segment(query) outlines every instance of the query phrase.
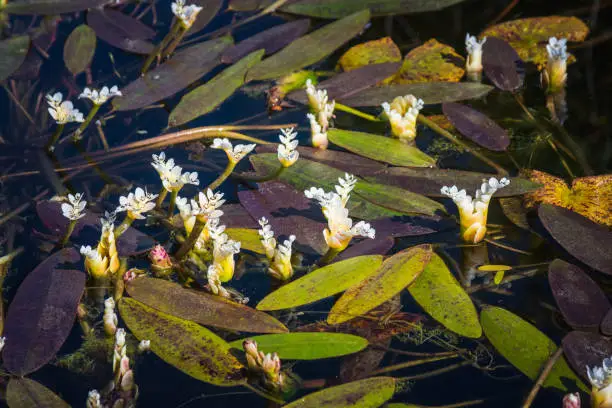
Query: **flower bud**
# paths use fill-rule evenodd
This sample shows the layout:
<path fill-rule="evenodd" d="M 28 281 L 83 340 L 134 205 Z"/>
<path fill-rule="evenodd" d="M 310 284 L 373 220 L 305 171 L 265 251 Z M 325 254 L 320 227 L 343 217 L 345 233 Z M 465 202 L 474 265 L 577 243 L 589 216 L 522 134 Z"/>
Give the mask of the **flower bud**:
<path fill-rule="evenodd" d="M 579 393 L 569 393 L 569 394 L 564 395 L 562 408 L 581 408 L 581 404 L 580 397 Z"/>
<path fill-rule="evenodd" d="M 172 262 L 167 252 L 164 247 L 158 244 L 149 252 L 149 257 L 151 264 L 152 269 L 156 276 L 162 277 L 166 276 L 172 272 Z"/>
<path fill-rule="evenodd" d="M 139 353 L 143 353 L 149 351 L 150 349 L 150 340 L 141 340 L 137 348 Z"/>

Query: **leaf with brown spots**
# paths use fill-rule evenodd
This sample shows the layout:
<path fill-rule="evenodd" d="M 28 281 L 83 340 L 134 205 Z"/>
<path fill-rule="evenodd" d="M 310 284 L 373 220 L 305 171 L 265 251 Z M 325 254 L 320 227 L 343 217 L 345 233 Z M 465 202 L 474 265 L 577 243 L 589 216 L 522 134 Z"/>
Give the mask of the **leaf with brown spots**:
<path fill-rule="evenodd" d="M 405 84 L 421 82 L 432 82 L 436 81 L 453 82 L 458 82 L 463 76 L 465 72 L 463 68 L 466 60 L 451 47 L 441 43 L 434 39 L 431 39 L 424 44 L 410 51 L 404 59 L 403 65 L 394 82 L 398 84 Z"/>
<path fill-rule="evenodd" d="M 400 50 L 390 37 L 385 37 L 380 39 L 362 43 L 352 47 L 339 58 L 338 65 L 346 72 L 368 65 L 393 62 L 400 62 L 403 58 Z"/>

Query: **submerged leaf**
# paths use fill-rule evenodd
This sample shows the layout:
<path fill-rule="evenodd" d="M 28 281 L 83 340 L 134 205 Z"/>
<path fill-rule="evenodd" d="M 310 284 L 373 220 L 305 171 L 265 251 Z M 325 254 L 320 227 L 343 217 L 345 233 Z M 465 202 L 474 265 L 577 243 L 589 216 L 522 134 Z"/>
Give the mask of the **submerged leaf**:
<path fill-rule="evenodd" d="M 229 344 L 209 330 L 195 323 L 160 312 L 133 299 L 124 297 L 120 301 L 118 306 L 121 317 L 137 340 L 150 340 L 150 350 L 167 363 L 175 367 L 186 374 L 199 380 L 219 386 L 232 386 L 239 385 L 245 382 L 242 372 L 244 366 L 231 354 Z"/>
<path fill-rule="evenodd" d="M 380 39 L 366 42 L 354 46 L 344 53 L 339 59 L 338 64 L 345 72 L 351 71 L 368 65 L 395 62 L 402 62 L 402 55 L 400 50 L 390 37 L 385 37 Z"/>
<path fill-rule="evenodd" d="M 21 36 L 15 36 L 5 40 L 0 41 L 0 54 L 3 58 L 0 58 L 0 82 L 2 82 L 20 68 L 26 57 L 30 46 L 30 37 L 26 35 Z"/>
<path fill-rule="evenodd" d="M 505 151 L 510 143 L 510 139 L 506 131 L 486 115 L 467 106 L 457 103 L 444 103 L 442 106 L 444 113 L 453 125 L 461 134 L 477 144 L 493 151 Z"/>
<path fill-rule="evenodd" d="M 6 401 L 9 408 L 70 408 L 70 406 L 57 395 L 43 385 L 33 380 L 26 378 L 20 378 L 12 377 L 9 381 L 6 391 Z"/>
<path fill-rule="evenodd" d="M 482 61 L 484 72 L 494 85 L 500 89 L 507 91 L 515 91 L 523 85 L 523 76 L 518 72 L 523 63 L 518 54 L 506 41 L 495 37 L 488 37 L 483 46 L 483 52 Z"/>
<path fill-rule="evenodd" d="M 206 27 L 220 11 L 223 5 L 224 1 L 222 0 L 193 0 L 189 3 L 202 7 L 202 10 L 198 14 L 195 21 L 188 31 L 187 35 L 192 35 L 198 32 Z"/>
<path fill-rule="evenodd" d="M 406 55 L 401 69 L 394 82 L 400 84 L 441 81 L 446 82 L 458 82 L 463 76 L 465 72 L 463 68 L 465 61 L 452 47 L 441 43 L 434 39 L 431 39 L 422 45 L 412 50 Z"/>
<path fill-rule="evenodd" d="M 0 10 L 10 14 L 25 15 L 57 15 L 63 13 L 71 13 L 85 10 L 89 8 L 97 8 L 111 2 L 111 0 L 21 0 L 17 1 L 11 1 L 0 7 Z"/>
<path fill-rule="evenodd" d="M 155 36 L 155 31 L 137 19 L 113 9 L 92 9 L 87 14 L 87 23 L 95 32 L 98 37 L 109 44 L 122 50 L 139 54 L 150 54 L 154 49 L 154 45 L 149 40 Z"/>
<path fill-rule="evenodd" d="M 282 360 L 312 360 L 330 358 L 346 355 L 358 352 L 368 346 L 368 341 L 361 337 L 349 334 L 340 333 L 304 332 L 263 335 L 248 338 L 256 341 L 259 349 L 265 353 L 269 353 L 276 352 Z M 230 346 L 242 350 L 244 338 L 230 343 Z"/>
<path fill-rule="evenodd" d="M 96 46 L 96 34 L 89 26 L 82 24 L 73 30 L 67 39 L 64 48 L 64 62 L 69 71 L 74 75 L 84 72 L 88 68 L 89 68 L 95 52 Z"/>
<path fill-rule="evenodd" d="M 382 16 L 400 14 L 410 14 L 434 11 L 444 9 L 465 0 L 438 0 L 434 1 L 428 0 L 300 0 L 291 3 L 281 8 L 281 10 L 286 12 L 320 18 L 340 18 L 357 11 L 368 8 L 371 10 L 373 16 Z M 263 4 L 267 4 L 264 0 Z"/>
<path fill-rule="evenodd" d="M 587 367 L 598 367 L 602 365 L 602 360 L 612 357 L 612 344 L 609 339 L 596 333 L 574 331 L 567 334 L 562 341 L 562 345 L 564 353 L 571 367 L 582 377 L 583 381 L 588 382 Z"/>

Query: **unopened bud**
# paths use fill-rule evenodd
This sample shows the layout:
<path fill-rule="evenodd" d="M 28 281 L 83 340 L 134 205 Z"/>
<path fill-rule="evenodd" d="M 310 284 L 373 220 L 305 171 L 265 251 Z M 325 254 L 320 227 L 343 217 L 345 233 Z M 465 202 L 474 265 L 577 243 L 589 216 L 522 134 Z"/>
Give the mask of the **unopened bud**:
<path fill-rule="evenodd" d="M 581 404 L 580 397 L 579 393 L 569 393 L 564 396 L 563 401 L 562 408 L 581 408 Z"/>
<path fill-rule="evenodd" d="M 138 351 L 139 353 L 143 353 L 150 350 L 150 340 L 141 340 L 138 346 Z"/>

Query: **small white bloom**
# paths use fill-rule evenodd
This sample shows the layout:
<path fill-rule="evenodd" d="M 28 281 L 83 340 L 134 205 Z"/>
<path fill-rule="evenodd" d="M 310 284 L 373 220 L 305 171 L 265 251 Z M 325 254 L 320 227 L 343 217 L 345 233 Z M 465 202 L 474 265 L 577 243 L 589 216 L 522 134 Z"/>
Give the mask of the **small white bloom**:
<path fill-rule="evenodd" d="M 468 55 L 466 61 L 466 71 L 469 73 L 476 73 L 482 71 L 483 68 L 482 63 L 483 46 L 486 41 L 486 37 L 482 38 L 479 42 L 475 36 L 471 36 L 468 32 L 466 35 L 465 43 L 466 49 Z"/>
<path fill-rule="evenodd" d="M 62 93 L 58 92 L 52 95 L 50 94 L 46 94 L 46 98 L 47 102 L 51 107 L 56 108 L 60 106 L 63 99 L 63 97 Z"/>
<path fill-rule="evenodd" d="M 137 347 L 139 353 L 143 353 L 150 350 L 150 346 L 151 344 L 150 340 L 144 339 L 143 340 L 142 339 L 138 345 L 138 349 Z"/>
<path fill-rule="evenodd" d="M 76 109 L 70 101 L 62 101 L 63 96 L 59 92 L 55 94 L 46 96 L 47 102 L 49 106 L 48 111 L 51 117 L 55 120 L 57 124 L 65 124 L 73 122 L 84 122 L 83 114 Z"/>
<path fill-rule="evenodd" d="M 296 149 L 298 145 L 299 141 L 294 139 L 297 137 L 297 132 L 294 131 L 294 128 L 288 128 L 286 129 L 281 129 L 282 134 L 279 136 L 281 143 L 278 147 L 278 159 L 282 165 L 282 166 L 286 168 L 292 166 L 298 159 L 299 153 Z"/>
<path fill-rule="evenodd" d="M 345 178 L 338 178 L 339 185 L 335 185 L 335 189 L 337 193 L 341 197 L 344 207 L 348 201 L 350 197 L 350 193 L 354 188 L 358 180 L 357 181 L 356 177 L 348 173 L 345 173 Z"/>
<path fill-rule="evenodd" d="M 80 249 L 80 253 L 90 260 L 97 262 L 101 262 L 102 260 L 101 256 L 100 255 L 97 250 L 91 248 L 93 247 L 90 246 L 81 246 Z"/>
<path fill-rule="evenodd" d="M 84 210 L 87 204 L 87 201 L 82 200 L 83 194 L 79 193 L 73 194 L 75 195 L 69 194 L 68 197 L 68 203 L 64 202 L 61 206 L 63 216 L 70 220 L 75 221 L 85 216 Z"/>
<path fill-rule="evenodd" d="M 125 329 L 121 328 L 119 328 L 116 333 L 115 338 L 115 345 L 117 348 L 121 348 L 125 345 L 126 339 L 126 334 Z"/>
<path fill-rule="evenodd" d="M 102 408 L 101 399 L 99 392 L 96 390 L 93 390 L 89 391 L 88 396 L 86 403 L 86 408 Z"/>
<path fill-rule="evenodd" d="M 273 260 L 268 271 L 276 278 L 282 280 L 289 280 L 293 275 L 293 267 L 291 263 L 292 249 L 292 245 L 296 238 L 295 235 L 290 235 L 289 239 L 285 240 L 282 244 L 278 244 L 274 252 Z"/>
<path fill-rule="evenodd" d="M 333 118 L 333 114 L 335 107 L 335 101 L 328 103 L 328 95 L 326 90 L 317 90 L 310 79 L 306 80 L 306 91 L 308 98 L 310 108 L 316 114 L 317 122 L 321 125 L 322 130 L 326 132 L 329 126 L 329 121 Z"/>
<path fill-rule="evenodd" d="M 233 276 L 235 268 L 235 264 L 234 255 L 239 253 L 241 248 L 241 243 L 233 240 L 229 239 L 228 235 L 221 232 L 225 229 L 224 225 L 210 230 L 210 236 L 213 241 L 213 264 L 217 266 L 220 282 L 228 282 Z"/>
<path fill-rule="evenodd" d="M 215 264 L 209 266 L 207 275 L 208 283 L 213 294 L 218 295 L 222 297 L 229 298 L 230 296 L 229 292 L 224 288 L 223 288 L 219 277 L 221 272 L 219 267 Z"/>
<path fill-rule="evenodd" d="M 276 247 L 276 240 L 274 237 L 274 233 L 266 218 L 262 217 L 258 222 L 262 228 L 258 230 L 262 244 L 265 248 L 267 259 L 272 260 L 273 259 Z"/>
<path fill-rule="evenodd" d="M 549 91 L 555 92 L 564 87 L 567 79 L 567 62 L 568 58 L 567 47 L 567 39 L 558 39 L 555 37 L 551 37 L 546 47 L 548 55 L 548 59 L 544 74 Z"/>
<path fill-rule="evenodd" d="M 121 91 L 119 91 L 117 86 L 113 86 L 109 89 L 106 85 L 99 91 L 95 89 L 91 89 L 86 87 L 83 92 L 79 95 L 78 99 L 84 98 L 89 99 L 96 105 L 102 105 L 110 99 L 115 96 L 122 96 Z"/>
<path fill-rule="evenodd" d="M 104 305 L 105 306 L 103 316 L 103 324 L 105 333 L 109 336 L 115 335 L 117 330 L 118 318 L 115 312 L 115 300 L 111 297 L 105 300 Z"/>
<path fill-rule="evenodd" d="M 317 148 L 323 149 L 323 150 L 327 149 L 329 143 L 328 139 L 327 132 L 323 130 L 322 126 L 318 123 L 316 117 L 310 113 L 306 115 L 309 120 L 311 129 L 311 133 L 312 145 Z"/>
<path fill-rule="evenodd" d="M 219 208 L 226 202 L 223 198 L 223 193 L 215 193 L 209 188 L 206 193 L 202 192 L 198 193 L 198 200 L 192 199 L 191 202 L 191 214 L 201 218 L 203 220 L 207 220 L 213 218 L 218 218 L 224 214 Z"/>
<path fill-rule="evenodd" d="M 394 98 L 391 104 L 386 102 L 382 104 L 384 113 L 391 125 L 392 134 L 397 137 L 402 141 L 411 142 L 416 138 L 416 123 L 418 115 L 424 104 L 423 100 L 417 98 L 412 95 L 407 95 Z"/>
<path fill-rule="evenodd" d="M 196 19 L 198 14 L 202 9 L 202 7 L 195 5 L 191 5 L 185 6 L 185 0 L 177 0 L 171 4 L 171 8 L 174 15 L 179 19 L 181 24 L 184 29 L 188 29 L 192 26 Z"/>
<path fill-rule="evenodd" d="M 172 158 L 165 162 L 165 153 L 161 151 L 160 155 L 152 154 L 153 160 L 152 165 L 158 173 L 165 189 L 170 192 L 175 191 L 179 191 L 186 184 L 199 185 L 198 174 L 197 172 L 188 172 L 182 173 L 182 168 L 174 164 L 174 160 Z"/>
<path fill-rule="evenodd" d="M 591 399 L 591 405 L 594 407 L 601 407 L 603 408 L 612 406 L 612 358 L 607 358 L 603 360 L 601 367 L 587 367 L 587 374 L 592 386 Z"/>
<path fill-rule="evenodd" d="M 256 144 L 250 144 L 246 145 L 240 144 L 233 146 L 231 142 L 226 138 L 217 138 L 213 140 L 212 148 L 224 150 L 226 153 L 231 163 L 237 163 L 248 154 L 256 147 Z"/>
<path fill-rule="evenodd" d="M 149 193 L 139 187 L 137 187 L 134 193 L 130 192 L 127 197 L 121 196 L 119 199 L 120 206 L 116 208 L 116 212 L 120 212 L 127 211 L 129 216 L 135 219 L 146 219 L 142 214 L 152 210 L 156 205 L 154 201 L 158 195 Z"/>

